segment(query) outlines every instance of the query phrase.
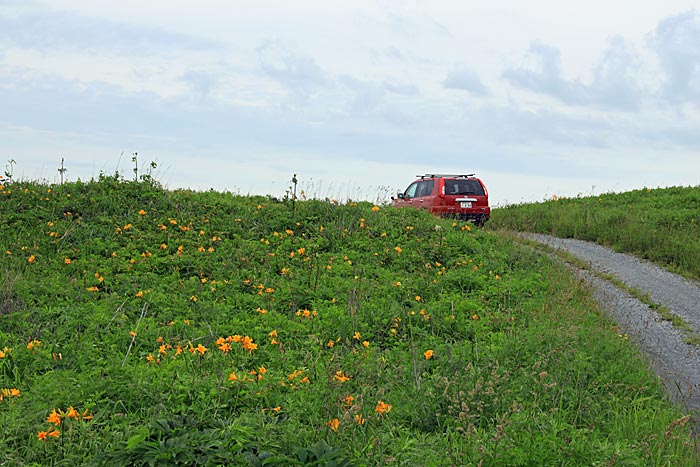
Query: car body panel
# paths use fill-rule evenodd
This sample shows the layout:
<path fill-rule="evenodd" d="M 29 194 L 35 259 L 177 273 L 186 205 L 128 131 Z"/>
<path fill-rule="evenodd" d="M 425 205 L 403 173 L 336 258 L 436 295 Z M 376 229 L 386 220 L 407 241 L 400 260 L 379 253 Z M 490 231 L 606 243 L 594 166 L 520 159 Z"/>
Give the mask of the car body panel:
<path fill-rule="evenodd" d="M 483 182 L 473 174 L 467 175 L 446 175 L 426 174 L 411 183 L 405 191 L 399 193 L 397 197 L 392 197 L 394 207 L 409 207 L 425 209 L 436 215 L 458 218 L 472 221 L 479 226 L 490 219 L 490 208 L 488 200 L 488 192 Z"/>

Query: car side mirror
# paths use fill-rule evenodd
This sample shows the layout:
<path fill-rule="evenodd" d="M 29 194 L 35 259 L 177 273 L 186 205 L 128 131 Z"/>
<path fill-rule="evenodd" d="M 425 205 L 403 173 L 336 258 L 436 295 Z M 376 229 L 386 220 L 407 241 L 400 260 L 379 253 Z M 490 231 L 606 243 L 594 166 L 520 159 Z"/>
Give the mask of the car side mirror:
<path fill-rule="evenodd" d="M 398 192 L 397 194 L 397 198 L 401 199 L 405 199 L 403 198 L 405 197 L 403 192 Z"/>

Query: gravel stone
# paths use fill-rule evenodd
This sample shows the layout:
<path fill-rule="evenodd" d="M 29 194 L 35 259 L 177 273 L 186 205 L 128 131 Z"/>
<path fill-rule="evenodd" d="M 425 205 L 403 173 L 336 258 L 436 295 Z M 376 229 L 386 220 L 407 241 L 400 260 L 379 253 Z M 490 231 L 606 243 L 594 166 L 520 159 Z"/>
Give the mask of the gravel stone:
<path fill-rule="evenodd" d="M 663 383 L 671 400 L 690 411 L 700 410 L 700 347 L 685 343 L 683 334 L 668 321 L 662 320 L 658 313 L 622 289 L 586 270 L 578 270 L 578 274 L 591 286 L 594 296 L 601 306 L 618 325 L 622 334 L 627 334 L 632 341 L 636 343 L 649 360 L 650 366 Z M 524 237 L 567 252 L 590 264 L 591 270 L 613 275 L 627 286 L 649 294 L 653 302 L 667 307 L 672 314 L 682 317 L 696 332 L 700 332 L 700 284 L 665 270 L 649 262 L 641 260 L 631 255 L 619 253 L 594 243 L 572 239 L 563 239 L 540 234 L 522 234 Z"/>

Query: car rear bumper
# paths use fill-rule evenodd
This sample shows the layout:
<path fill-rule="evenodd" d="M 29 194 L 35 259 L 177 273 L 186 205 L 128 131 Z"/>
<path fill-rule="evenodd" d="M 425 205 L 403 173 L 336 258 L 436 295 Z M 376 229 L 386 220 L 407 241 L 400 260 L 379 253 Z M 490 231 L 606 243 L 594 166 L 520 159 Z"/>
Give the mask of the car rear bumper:
<path fill-rule="evenodd" d="M 489 207 L 481 207 L 474 209 L 467 210 L 461 209 L 446 209 L 442 207 L 434 207 L 431 211 L 435 214 L 443 217 L 456 218 L 461 220 L 478 221 L 486 222 L 490 217 L 490 211 Z"/>

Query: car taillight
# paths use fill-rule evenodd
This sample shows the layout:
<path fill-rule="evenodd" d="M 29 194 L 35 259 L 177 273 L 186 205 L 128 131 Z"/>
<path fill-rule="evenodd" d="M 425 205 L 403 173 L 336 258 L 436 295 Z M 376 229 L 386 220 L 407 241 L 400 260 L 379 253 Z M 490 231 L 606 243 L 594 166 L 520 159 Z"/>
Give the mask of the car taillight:
<path fill-rule="evenodd" d="M 445 196 L 445 187 L 444 183 L 445 182 L 441 183 L 441 187 L 439 196 L 442 198 L 446 197 Z"/>

